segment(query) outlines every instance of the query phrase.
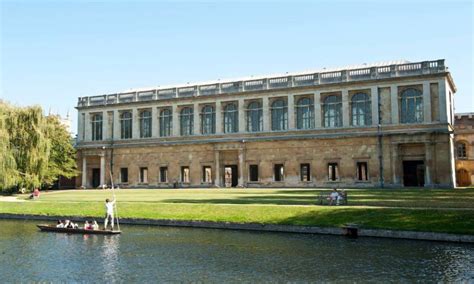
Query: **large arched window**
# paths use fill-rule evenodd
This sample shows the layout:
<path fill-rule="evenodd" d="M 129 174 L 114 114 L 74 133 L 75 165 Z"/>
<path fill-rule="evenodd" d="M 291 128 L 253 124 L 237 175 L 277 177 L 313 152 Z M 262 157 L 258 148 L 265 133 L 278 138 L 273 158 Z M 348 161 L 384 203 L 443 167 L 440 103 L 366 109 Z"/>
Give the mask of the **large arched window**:
<path fill-rule="evenodd" d="M 260 103 L 255 101 L 250 103 L 247 108 L 247 131 L 250 132 L 258 132 L 263 130 L 263 121 L 262 108 Z"/>
<path fill-rule="evenodd" d="M 140 138 L 148 138 L 152 136 L 152 118 L 151 111 L 147 110 L 145 110 L 140 112 L 139 117 L 139 122 Z"/>
<path fill-rule="evenodd" d="M 371 111 L 371 101 L 369 95 L 365 93 L 357 93 L 352 96 L 351 101 L 352 126 L 366 126 L 372 124 Z"/>
<path fill-rule="evenodd" d="M 463 159 L 467 158 L 467 150 L 466 143 L 462 142 L 458 142 L 456 145 L 457 151 L 457 157 L 461 159 Z"/>
<path fill-rule="evenodd" d="M 238 132 L 238 111 L 237 107 L 235 103 L 230 103 L 225 106 L 224 111 L 224 133 L 233 133 Z"/>
<path fill-rule="evenodd" d="M 102 114 L 94 114 L 92 117 L 91 123 L 92 125 L 92 140 L 94 141 L 98 140 L 102 140 L 102 132 L 103 122 L 103 118 Z"/>
<path fill-rule="evenodd" d="M 120 114 L 121 133 L 121 139 L 128 139 L 132 138 L 132 113 L 129 111 L 125 111 Z"/>
<path fill-rule="evenodd" d="M 422 94 L 418 89 L 410 88 L 403 91 L 400 98 L 401 101 L 400 106 L 401 106 L 400 117 L 401 123 L 418 123 L 423 122 L 423 99 Z"/>
<path fill-rule="evenodd" d="M 163 109 L 160 113 L 160 118 L 159 116 L 160 124 L 160 137 L 164 137 L 171 136 L 172 128 L 172 111 L 169 109 Z"/>
<path fill-rule="evenodd" d="M 193 116 L 193 109 L 190 107 L 185 107 L 181 110 L 180 117 L 180 130 L 181 136 L 184 136 L 193 135 L 193 129 L 194 125 Z"/>
<path fill-rule="evenodd" d="M 282 99 L 278 99 L 273 102 L 271 106 L 271 129 L 276 131 L 281 130 L 285 130 L 287 129 L 288 121 L 288 115 L 287 102 Z"/>
<path fill-rule="evenodd" d="M 297 129 L 310 129 L 314 128 L 314 110 L 313 99 L 311 98 L 306 98 L 306 97 L 298 100 L 296 106 L 297 109 L 296 112 Z"/>
<path fill-rule="evenodd" d="M 209 105 L 206 106 L 202 108 L 201 117 L 201 132 L 203 135 L 210 134 L 214 134 L 215 132 L 215 114 L 214 107 Z"/>
<path fill-rule="evenodd" d="M 323 111 L 324 115 L 324 127 L 341 127 L 342 125 L 342 111 L 341 113 L 342 104 L 341 97 L 336 95 L 330 95 L 324 99 Z"/>

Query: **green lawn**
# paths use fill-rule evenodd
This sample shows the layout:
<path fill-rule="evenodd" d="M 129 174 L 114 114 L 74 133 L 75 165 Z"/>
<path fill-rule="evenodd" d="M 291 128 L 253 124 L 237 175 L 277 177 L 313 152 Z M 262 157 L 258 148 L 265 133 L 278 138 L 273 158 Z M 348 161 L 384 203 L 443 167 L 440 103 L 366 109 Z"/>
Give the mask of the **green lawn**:
<path fill-rule="evenodd" d="M 245 223 L 257 223 L 324 226 L 340 226 L 346 223 L 357 223 L 366 228 L 376 228 L 474 234 L 474 189 L 440 190 L 407 189 L 397 190 L 378 190 L 374 189 L 356 190 L 348 190 L 349 206 L 319 206 L 314 203 L 321 190 L 310 189 L 202 189 L 154 190 L 122 190 L 116 190 L 120 217 L 160 219 L 221 221 Z M 102 217 L 104 212 L 103 199 L 112 197 L 111 190 L 71 190 L 42 193 L 40 200 L 20 202 L 0 202 L 0 213 L 9 213 L 69 216 L 73 215 Z"/>

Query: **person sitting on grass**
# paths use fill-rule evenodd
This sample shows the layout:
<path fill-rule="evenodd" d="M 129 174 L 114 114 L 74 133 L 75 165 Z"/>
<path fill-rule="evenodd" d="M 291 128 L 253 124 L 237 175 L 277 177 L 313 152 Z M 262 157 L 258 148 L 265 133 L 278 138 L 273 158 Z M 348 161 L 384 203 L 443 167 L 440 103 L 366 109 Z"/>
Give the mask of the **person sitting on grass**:
<path fill-rule="evenodd" d="M 333 190 L 329 195 L 327 199 L 328 199 L 329 203 L 329 205 L 333 205 L 334 202 L 338 202 L 337 201 L 339 197 L 339 193 L 337 189 L 338 188 L 333 188 Z"/>

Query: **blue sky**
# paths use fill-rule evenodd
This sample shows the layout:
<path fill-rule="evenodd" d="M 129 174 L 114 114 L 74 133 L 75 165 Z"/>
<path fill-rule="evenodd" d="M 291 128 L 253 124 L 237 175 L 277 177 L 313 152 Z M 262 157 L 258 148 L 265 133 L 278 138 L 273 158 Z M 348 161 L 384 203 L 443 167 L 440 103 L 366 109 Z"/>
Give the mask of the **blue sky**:
<path fill-rule="evenodd" d="M 473 85 L 473 5 L 471 1 L 452 1 L 346 2 L 342 1 L 322 2 L 270 2 L 211 2 L 99 1 L 0 1 L 1 9 L 0 98 L 21 105 L 40 104 L 45 109 L 64 115 L 69 111 L 73 118 L 73 130 L 76 131 L 76 112 L 74 108 L 79 96 L 98 95 L 134 88 L 255 75 L 280 73 L 402 59 L 417 61 L 445 58 L 458 89 L 455 105 L 457 112 L 474 111 Z"/>

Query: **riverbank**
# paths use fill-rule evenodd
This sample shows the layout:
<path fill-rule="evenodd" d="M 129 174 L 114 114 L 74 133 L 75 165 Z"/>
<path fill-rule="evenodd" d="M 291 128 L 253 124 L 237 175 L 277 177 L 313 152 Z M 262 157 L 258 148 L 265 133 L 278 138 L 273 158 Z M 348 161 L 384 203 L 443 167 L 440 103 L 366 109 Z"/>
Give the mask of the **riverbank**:
<path fill-rule="evenodd" d="M 122 218 L 132 219 L 187 222 L 202 222 L 262 225 L 271 226 L 290 226 L 332 228 L 339 228 L 348 223 L 356 223 L 363 230 L 385 230 L 474 235 L 474 189 L 452 190 L 423 190 L 419 189 L 387 190 L 368 189 L 364 190 L 348 190 L 349 202 L 348 206 L 326 206 L 316 205 L 316 199 L 322 191 L 326 194 L 329 190 L 299 189 L 180 189 L 178 190 L 117 190 L 116 194 L 118 202 L 119 214 Z M 70 216 L 103 219 L 103 200 L 112 196 L 111 190 L 70 190 L 43 193 L 39 200 L 19 202 L 0 202 L 0 213 L 42 216 Z M 18 196 L 19 201 L 27 196 Z"/>

